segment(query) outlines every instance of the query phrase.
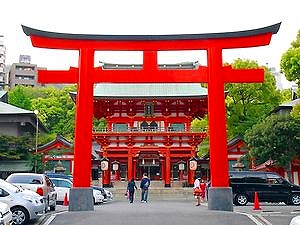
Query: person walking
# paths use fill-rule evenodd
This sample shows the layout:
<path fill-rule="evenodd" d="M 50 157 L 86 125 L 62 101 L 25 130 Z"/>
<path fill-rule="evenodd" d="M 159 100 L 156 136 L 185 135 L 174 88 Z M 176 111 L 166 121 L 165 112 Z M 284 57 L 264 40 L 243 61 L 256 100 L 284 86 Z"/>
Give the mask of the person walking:
<path fill-rule="evenodd" d="M 194 177 L 194 181 L 193 194 L 196 199 L 197 199 L 196 206 L 200 206 L 201 198 L 201 192 L 200 185 L 200 181 L 197 177 L 197 176 Z"/>
<path fill-rule="evenodd" d="M 141 192 L 141 201 L 142 203 L 146 203 L 148 198 L 148 191 L 150 184 L 150 179 L 148 178 L 146 172 L 145 174 L 144 172 L 143 177 L 140 184 Z"/>
<path fill-rule="evenodd" d="M 127 196 L 128 198 L 130 203 L 133 203 L 134 197 L 134 193 L 136 189 L 137 191 L 137 187 L 135 183 L 134 178 L 130 178 L 132 179 L 128 182 L 127 188 L 127 192 L 129 196 Z"/>

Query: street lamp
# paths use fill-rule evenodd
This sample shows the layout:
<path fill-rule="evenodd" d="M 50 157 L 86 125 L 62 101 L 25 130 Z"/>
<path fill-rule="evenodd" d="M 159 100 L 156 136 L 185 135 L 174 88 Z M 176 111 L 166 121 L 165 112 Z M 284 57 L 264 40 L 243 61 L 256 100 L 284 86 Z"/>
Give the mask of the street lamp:
<path fill-rule="evenodd" d="M 36 116 L 36 128 L 35 143 L 35 153 L 37 153 L 38 139 L 38 125 L 39 127 L 38 119 L 38 115 L 39 111 L 37 110 L 35 110 L 33 111 Z M 35 158 L 35 174 L 37 171 L 37 161 Z"/>

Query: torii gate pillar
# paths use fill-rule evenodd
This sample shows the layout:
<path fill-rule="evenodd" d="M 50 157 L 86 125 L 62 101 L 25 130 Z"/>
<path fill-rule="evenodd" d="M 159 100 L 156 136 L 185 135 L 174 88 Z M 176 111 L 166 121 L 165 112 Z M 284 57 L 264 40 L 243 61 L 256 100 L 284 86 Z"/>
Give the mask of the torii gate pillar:
<path fill-rule="evenodd" d="M 219 76 L 222 74 L 222 49 L 218 48 L 209 48 L 207 52 L 208 66 L 208 115 L 209 130 L 210 152 L 210 173 L 214 175 L 211 178 L 211 183 L 216 184 L 222 184 L 222 186 L 212 185 L 208 192 L 208 208 L 214 210 L 220 210 L 233 211 L 232 196 L 232 190 L 228 187 L 229 183 L 228 178 L 224 176 L 222 171 L 228 171 L 228 165 L 227 160 L 228 156 L 227 145 L 226 124 L 226 120 L 224 84 L 223 76 Z M 223 162 L 226 158 L 226 163 Z"/>
<path fill-rule="evenodd" d="M 39 83 L 78 83 L 76 102 L 76 122 L 74 148 L 74 188 L 71 189 L 69 211 L 80 211 L 93 210 L 92 199 L 92 191 L 90 187 L 91 163 L 92 122 L 93 98 L 93 84 L 102 82 L 123 83 L 208 83 L 208 107 L 210 150 L 211 187 L 209 191 L 208 209 L 216 210 L 233 211 L 232 192 L 229 186 L 225 112 L 224 91 L 224 83 L 230 83 L 263 82 L 264 74 L 263 69 L 233 69 L 222 65 L 222 49 L 254 47 L 268 45 L 273 34 L 278 32 L 281 23 L 253 30 L 223 33 L 203 34 L 163 35 L 90 35 L 57 33 L 38 30 L 23 26 L 24 33 L 31 37 L 33 46 L 45 48 L 75 50 L 79 50 L 79 68 L 71 68 L 67 71 L 50 71 L 40 70 L 38 74 Z M 157 51 L 172 51 L 175 50 L 207 50 L 207 67 L 201 66 L 197 69 L 174 70 L 170 69 L 159 69 L 157 63 Z M 94 54 L 95 50 L 106 51 L 144 51 L 143 68 L 134 70 L 105 70 L 94 67 Z"/>

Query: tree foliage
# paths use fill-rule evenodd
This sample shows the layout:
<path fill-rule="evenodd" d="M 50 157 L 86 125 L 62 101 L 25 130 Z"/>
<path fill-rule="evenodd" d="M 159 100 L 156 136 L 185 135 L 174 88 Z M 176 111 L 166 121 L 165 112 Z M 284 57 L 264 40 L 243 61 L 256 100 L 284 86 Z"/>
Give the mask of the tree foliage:
<path fill-rule="evenodd" d="M 60 134 L 68 138 L 72 139 L 74 135 L 75 113 L 75 105 L 70 97 L 69 92 L 76 90 L 74 86 L 67 86 L 62 89 L 58 89 L 53 87 L 30 87 L 18 86 L 9 91 L 9 103 L 16 106 L 26 109 L 31 110 L 39 110 L 38 117 L 48 130 L 50 134 Z"/>
<path fill-rule="evenodd" d="M 18 137 L 6 136 L 5 135 L 1 136 L 0 137 L 0 160 L 27 160 L 31 158 L 30 150 L 33 150 L 34 142 L 33 138 L 29 135 L 28 134 L 23 136 Z"/>
<path fill-rule="evenodd" d="M 291 81 L 295 81 L 298 85 L 299 87 L 300 75 L 300 30 L 299 30 L 297 35 L 296 40 L 291 43 L 291 47 L 283 54 L 281 58 L 280 67 L 283 72 L 288 80 Z M 298 94 L 300 92 L 299 88 L 298 90 Z"/>
<path fill-rule="evenodd" d="M 203 130 L 203 131 L 207 130 L 207 136 L 204 140 L 203 143 L 202 141 L 198 147 L 198 151 L 197 154 L 200 158 L 204 156 L 208 153 L 209 147 L 209 142 L 208 127 L 208 119 L 207 114 L 204 118 L 200 119 L 195 119 L 193 120 L 191 125 L 193 129 L 195 128 L 197 130 Z"/>
<path fill-rule="evenodd" d="M 264 67 L 265 73 L 265 81 L 262 83 L 229 83 L 225 85 L 226 92 L 228 90 L 228 95 L 226 99 L 227 111 L 227 119 L 228 137 L 230 138 L 235 136 L 239 134 L 243 136 L 246 130 L 250 128 L 260 120 L 270 113 L 275 107 L 279 105 L 281 98 L 280 92 L 276 90 L 276 82 L 274 77 L 266 67 Z M 262 67 L 258 65 L 256 61 L 238 59 L 234 61 L 232 66 L 237 69 L 240 68 L 246 69 Z"/>
<path fill-rule="evenodd" d="M 30 92 L 26 91 L 29 90 L 27 87 L 21 85 L 17 85 L 12 91 L 9 91 L 8 100 L 9 103 L 17 107 L 22 108 L 27 110 L 31 110 L 32 106 L 31 105 L 31 101 L 32 97 Z"/>
<path fill-rule="evenodd" d="M 298 103 L 298 104 L 294 106 L 291 112 L 291 116 L 296 119 L 300 119 L 300 103 Z"/>
<path fill-rule="evenodd" d="M 276 114 L 269 116 L 261 122 L 253 126 L 252 129 L 246 132 L 245 139 L 248 144 L 251 148 L 249 154 L 252 156 L 254 156 L 258 163 L 262 163 L 270 159 L 275 160 L 280 167 L 288 168 L 289 163 L 298 156 L 300 156 L 300 119 L 293 118 L 289 114 L 285 115 Z"/>

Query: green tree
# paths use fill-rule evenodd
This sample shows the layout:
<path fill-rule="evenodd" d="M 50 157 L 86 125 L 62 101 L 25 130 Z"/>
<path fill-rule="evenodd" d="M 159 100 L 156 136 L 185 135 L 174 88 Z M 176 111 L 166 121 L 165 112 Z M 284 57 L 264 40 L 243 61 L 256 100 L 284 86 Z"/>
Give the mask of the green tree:
<path fill-rule="evenodd" d="M 275 107 L 279 105 L 281 98 L 280 92 L 276 90 L 276 82 L 274 77 L 266 67 L 264 67 L 265 73 L 265 81 L 262 83 L 229 83 L 225 85 L 225 90 L 228 91 L 228 95 L 226 99 L 227 113 L 227 120 L 228 138 L 231 138 L 239 134 L 243 136 L 246 130 L 250 128 L 260 120 L 270 113 Z M 241 68 L 246 69 L 263 67 L 259 66 L 256 61 L 238 59 L 233 62 L 233 68 Z"/>
<path fill-rule="evenodd" d="M 72 139 L 74 135 L 75 115 L 75 105 L 70 96 L 69 93 L 76 90 L 76 86 L 67 86 L 62 89 L 58 89 L 53 87 L 31 87 L 17 86 L 9 91 L 9 103 L 16 106 L 29 110 L 38 110 L 39 112 L 38 117 L 46 127 L 50 134 L 60 134 L 68 138 Z"/>
<path fill-rule="evenodd" d="M 246 141 L 250 147 L 249 155 L 254 156 L 257 162 L 258 163 L 262 163 L 270 159 L 275 160 L 278 166 L 284 167 L 289 171 L 290 162 L 298 156 L 300 156 L 300 141 L 299 137 L 300 133 L 300 119 L 293 118 L 289 114 L 285 115 L 276 114 L 267 117 L 266 119 L 259 123 L 253 126 L 252 129 L 247 131 L 245 137 Z"/>
<path fill-rule="evenodd" d="M 192 128 L 196 130 L 200 130 L 207 131 L 207 136 L 204 140 L 204 141 L 199 144 L 199 146 L 197 146 L 198 150 L 197 154 L 200 158 L 204 156 L 208 153 L 209 149 L 209 138 L 207 129 L 208 127 L 208 119 L 207 114 L 205 117 L 201 119 L 197 119 L 197 118 L 192 121 L 191 126 Z"/>
<path fill-rule="evenodd" d="M 299 87 L 300 77 L 300 30 L 299 30 L 297 35 L 296 40 L 291 43 L 291 47 L 283 54 L 281 58 L 280 67 L 283 72 L 288 80 L 291 81 L 295 81 L 298 85 Z M 300 96 L 300 89 L 298 89 L 298 96 Z"/>
<path fill-rule="evenodd" d="M 295 106 L 294 106 L 291 112 L 291 116 L 296 119 L 300 119 L 300 103 L 299 103 Z"/>
<path fill-rule="evenodd" d="M 32 151 L 33 150 L 34 142 L 33 138 L 29 135 L 27 134 L 21 137 L 5 136 L 6 135 L 0 136 L 0 160 L 29 160 L 31 157 L 30 151 Z"/>
<path fill-rule="evenodd" d="M 107 124 L 106 125 L 106 121 L 105 118 L 101 118 L 100 120 L 97 120 L 94 116 L 93 121 L 93 129 L 98 131 L 101 130 L 105 129 Z"/>
<path fill-rule="evenodd" d="M 280 91 L 281 95 L 281 103 L 286 103 L 291 101 L 292 99 L 292 94 L 291 89 L 285 89 Z"/>
<path fill-rule="evenodd" d="M 32 99 L 32 109 L 38 109 L 39 112 L 38 116 L 39 118 L 47 128 L 51 134 L 60 134 L 68 138 L 72 139 L 74 135 L 75 115 L 75 105 L 70 97 L 69 93 L 75 90 L 75 86 L 68 86 L 62 89 L 58 89 L 51 87 L 45 88 L 41 88 L 40 91 L 42 94 L 38 97 Z"/>
<path fill-rule="evenodd" d="M 20 108 L 31 110 L 31 100 L 32 96 L 29 96 L 28 89 L 27 87 L 20 85 L 16 86 L 16 87 L 9 91 L 8 100 L 9 103 Z"/>

